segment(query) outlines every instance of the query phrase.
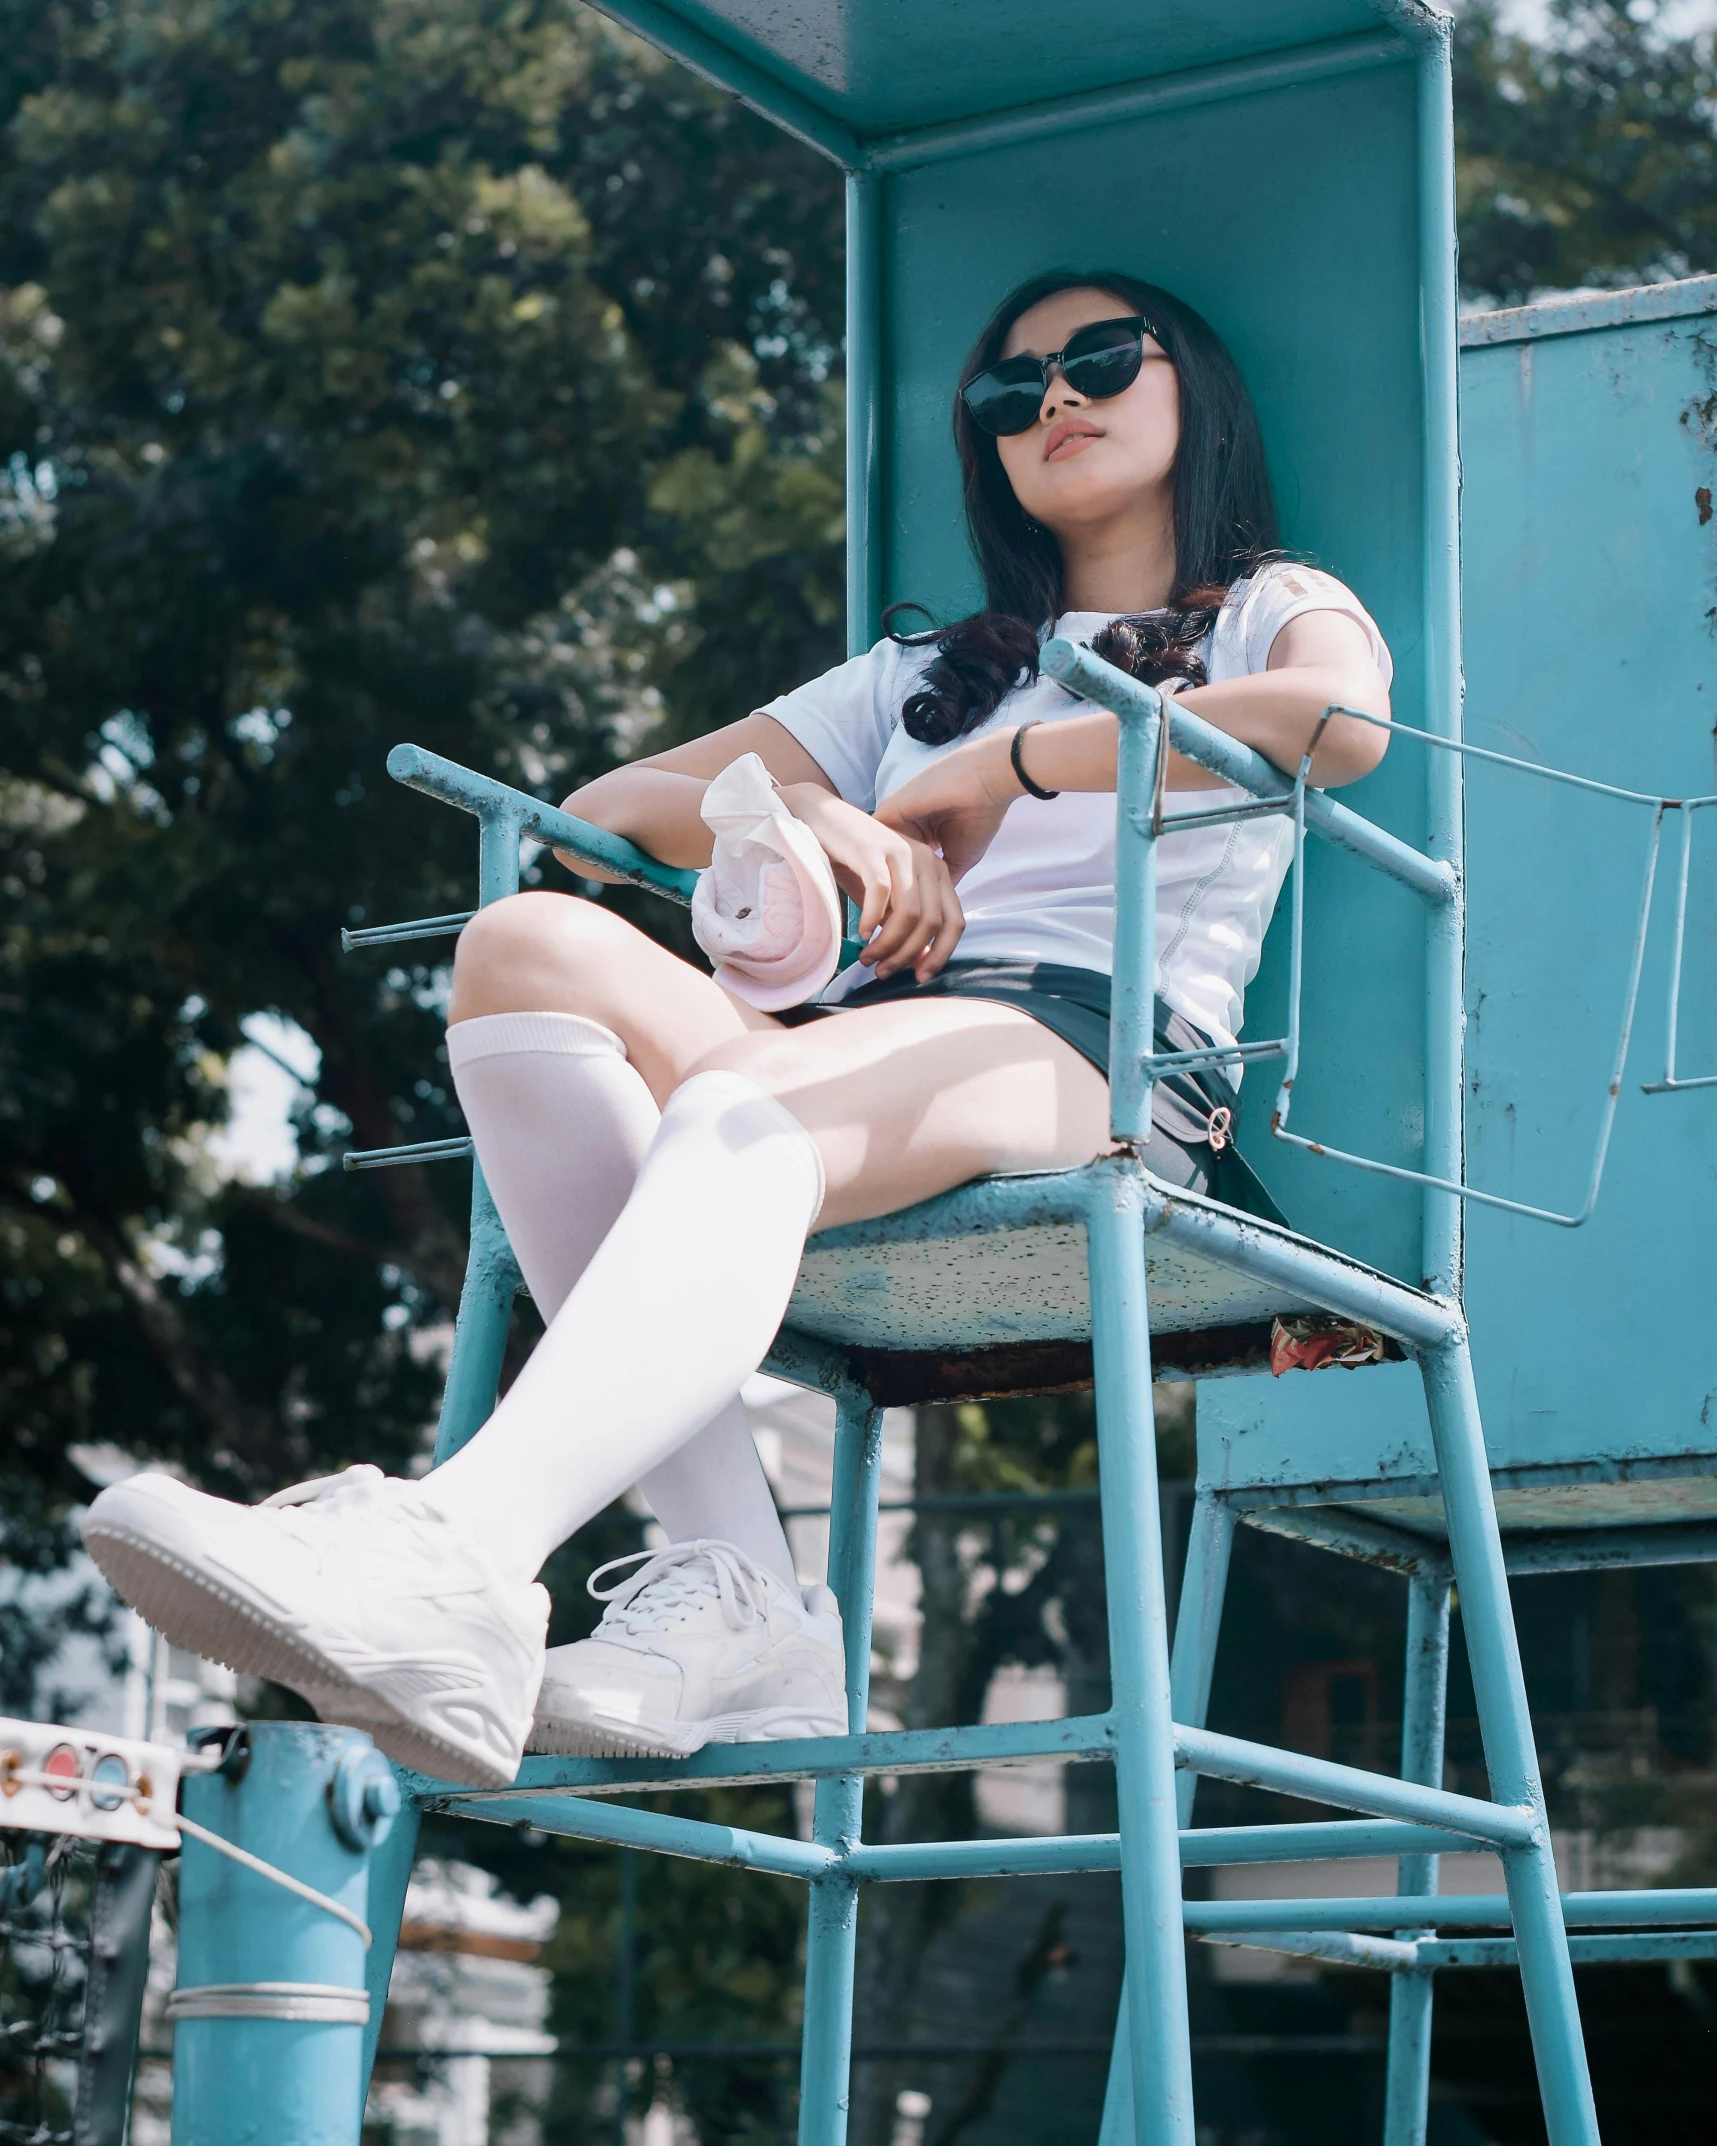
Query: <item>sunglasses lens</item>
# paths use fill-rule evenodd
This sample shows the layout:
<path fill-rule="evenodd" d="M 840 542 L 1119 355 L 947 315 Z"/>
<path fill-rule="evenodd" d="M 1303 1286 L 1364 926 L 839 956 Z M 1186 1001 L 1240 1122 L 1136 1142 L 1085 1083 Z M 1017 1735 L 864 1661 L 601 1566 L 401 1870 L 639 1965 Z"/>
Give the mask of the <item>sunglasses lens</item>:
<path fill-rule="evenodd" d="M 1068 383 L 1080 394 L 1095 400 L 1116 396 L 1132 384 L 1142 368 L 1143 324 L 1135 319 L 1097 323 L 1075 335 L 1068 345 L 1063 367 Z"/>
<path fill-rule="evenodd" d="M 1036 420 L 1044 392 L 1042 363 L 1032 358 L 1008 359 L 978 375 L 961 391 L 968 411 L 975 423 L 994 436 L 1010 436 L 1026 429 Z"/>
<path fill-rule="evenodd" d="M 1083 396 L 1096 401 L 1121 394 L 1138 377 L 1143 364 L 1143 336 L 1153 332 L 1146 321 L 1133 317 L 1093 323 L 1068 340 L 1061 367 L 1069 386 Z M 960 392 L 972 420 L 995 437 L 1011 436 L 1029 428 L 1039 415 L 1045 390 L 1043 361 L 1028 356 L 1003 361 L 979 374 Z"/>

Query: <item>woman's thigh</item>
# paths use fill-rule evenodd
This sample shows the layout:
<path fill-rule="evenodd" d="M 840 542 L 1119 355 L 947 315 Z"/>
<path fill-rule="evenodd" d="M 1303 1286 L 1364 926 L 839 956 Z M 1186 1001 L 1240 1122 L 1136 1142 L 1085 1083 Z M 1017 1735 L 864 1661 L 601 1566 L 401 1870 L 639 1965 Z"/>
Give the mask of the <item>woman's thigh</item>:
<path fill-rule="evenodd" d="M 1015 1008 L 971 999 L 937 998 L 854 1009 L 788 1029 L 777 1025 L 720 1040 L 691 1070 L 739 1070 L 774 1094 L 817 1139 L 828 1177 L 820 1227 L 887 1213 L 984 1174 L 1076 1167 L 1108 1147 L 1108 1084 L 1090 1063 L 1052 1031 Z"/>
<path fill-rule="evenodd" d="M 732 998 L 708 977 L 599 905 L 578 897 L 527 891 L 487 906 L 464 927 L 456 950 L 450 1022 L 513 1011 L 555 1011 L 579 1015 L 613 1029 L 660 1104 L 696 1064 L 720 1047 L 760 1028 L 779 1033 L 779 1023 Z"/>

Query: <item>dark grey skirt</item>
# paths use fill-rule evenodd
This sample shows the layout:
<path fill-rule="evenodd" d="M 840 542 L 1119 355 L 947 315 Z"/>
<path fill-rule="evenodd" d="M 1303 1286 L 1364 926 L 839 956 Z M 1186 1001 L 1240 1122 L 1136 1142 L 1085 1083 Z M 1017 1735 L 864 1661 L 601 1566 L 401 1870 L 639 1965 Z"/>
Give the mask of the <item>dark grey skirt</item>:
<path fill-rule="evenodd" d="M 777 1016 L 788 1026 L 864 1007 L 922 997 L 966 997 L 1016 1006 L 1063 1038 L 1108 1078 L 1111 1024 L 1111 978 L 1105 973 L 1045 962 L 956 960 L 924 984 L 907 972 L 866 984 L 834 1004 L 808 1004 Z M 1280 1223 L 1286 1220 L 1232 1142 L 1239 1093 L 1219 1068 L 1171 1073 L 1156 1084 L 1153 1097 L 1153 1135 L 1142 1154 L 1148 1168 L 1162 1179 Z M 1155 1041 L 1160 1052 L 1209 1048 L 1213 1040 L 1160 999 L 1156 1001 Z"/>

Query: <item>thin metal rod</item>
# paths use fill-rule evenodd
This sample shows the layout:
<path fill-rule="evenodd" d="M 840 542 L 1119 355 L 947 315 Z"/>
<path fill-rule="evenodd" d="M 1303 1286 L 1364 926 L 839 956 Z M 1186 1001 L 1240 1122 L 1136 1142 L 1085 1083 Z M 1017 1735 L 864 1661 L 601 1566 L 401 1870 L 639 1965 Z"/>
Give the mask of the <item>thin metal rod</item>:
<path fill-rule="evenodd" d="M 1423 370 L 1422 678 L 1426 724 L 1438 740 L 1458 744 L 1463 736 L 1458 421 L 1458 297 L 1450 18 L 1422 10 L 1416 84 L 1418 271 Z M 1452 752 L 1434 756 L 1426 771 L 1427 847 L 1455 882 L 1456 897 L 1427 918 L 1425 983 L 1424 1158 L 1428 1176 L 1464 1181 L 1465 892 L 1464 759 Z M 1459 1198 L 1436 1186 L 1427 1186 L 1421 1214 L 1421 1274 L 1427 1288 L 1459 1300 L 1462 1294 L 1464 1213 Z"/>
<path fill-rule="evenodd" d="M 1421 1293 L 1246 1215 L 1186 1196 L 1176 1197 L 1171 1187 L 1153 1187 L 1147 1207 L 1147 1229 L 1238 1272 L 1281 1287 L 1299 1299 L 1375 1327 L 1411 1347 L 1436 1347 L 1462 1329 L 1459 1309 L 1451 1303 Z"/>
<path fill-rule="evenodd" d="M 866 653 L 880 633 L 887 521 L 883 508 L 883 377 L 886 355 L 884 243 L 887 180 L 878 174 L 856 173 L 848 176 L 846 189 L 846 497 L 847 646 L 849 657 Z"/>
<path fill-rule="evenodd" d="M 1287 1956 L 1311 1958 L 1342 1966 L 1382 1969 L 1400 1977 L 1418 1965 L 1418 1948 L 1414 1942 L 1352 1932 L 1285 1931 L 1268 1936 L 1260 1932 L 1233 1934 L 1201 1933 L 1201 1942 L 1270 1952 Z M 1386 2146 L 1394 2146 L 1393 2136 L 1386 2134 Z"/>
<path fill-rule="evenodd" d="M 846 1875 L 862 1882 L 907 1882 L 1113 1870 L 1121 1867 L 1118 1833 L 993 1840 L 862 1845 L 848 1851 L 840 1866 Z M 1469 1835 L 1386 1821 L 1342 1820 L 1324 1822 L 1181 1830 L 1178 1854 L 1182 1869 L 1366 1858 L 1414 1852 L 1483 1850 L 1487 1844 Z M 1191 1776 L 1181 1775 L 1178 1785 L 1183 1791 Z"/>
<path fill-rule="evenodd" d="M 461 1817 L 495 1820 L 511 1826 L 527 1825 L 556 1836 L 600 1842 L 804 1880 L 824 1878 L 839 1867 L 835 1852 L 819 1844 L 581 1797 L 511 1797 L 503 1804 L 479 1797 L 459 1807 Z"/>
<path fill-rule="evenodd" d="M 1459 1832 L 1499 1846 L 1522 1845 L 1534 1838 L 1540 1822 L 1537 1811 L 1395 1780 L 1359 1769 L 1205 1731 L 1177 1727 L 1176 1740 L 1180 1763 L 1207 1775 L 1362 1812 Z"/>
<path fill-rule="evenodd" d="M 1444 906 L 1454 901 L 1457 879 L 1449 863 L 1428 857 L 1314 788 L 1306 796 L 1307 825 L 1322 837 L 1405 884 L 1430 903 Z M 1170 742 L 1176 751 L 1259 799 L 1276 800 L 1289 777 L 1262 756 L 1186 709 L 1170 702 Z M 1071 691 L 1117 714 L 1138 718 L 1153 712 L 1159 698 L 1153 689 L 1103 661 L 1089 649 L 1057 636 L 1044 643 L 1039 668 Z"/>
<path fill-rule="evenodd" d="M 1450 736 L 1334 703 L 1325 714 L 1338 715 L 1387 732 L 1409 736 L 1463 759 L 1477 759 L 1622 802 L 1663 809 L 1698 809 L 1717 804 L 1717 795 L 1689 799 L 1633 790 L 1476 745 L 1457 736 Z"/>
<path fill-rule="evenodd" d="M 1434 1855 L 1444 1852 L 1497 1852 L 1494 1844 L 1464 1832 L 1386 1820 L 1350 1819 L 1191 1829 L 1181 1833 L 1181 1860 L 1185 1868 L 1267 1864 L 1372 1857 Z"/>
<path fill-rule="evenodd" d="M 1201 1486 L 1195 1494 L 1171 1653 L 1171 1707 L 1175 1721 L 1201 1730 L 1206 1723 L 1236 1521 L 1233 1509 Z M 1189 1769 L 1177 1769 L 1177 1819 L 1183 1830 L 1191 1826 L 1199 1776 Z M 1222 1829 L 1226 1839 L 1251 1838 L 1260 1828 Z M 1217 1836 L 1207 1834 L 1198 1843 L 1201 1857 L 1216 1848 Z M 1189 1836 L 1182 1830 L 1182 1857 L 1186 1860 Z M 1272 1833 L 1283 1834 L 1289 1828 L 1268 1828 Z"/>
<path fill-rule="evenodd" d="M 858 1904 L 857 1883 L 842 1870 L 811 1885 L 808 1917 L 798 2146 L 845 2146 L 849 2102 Z M 844 1627 L 849 1733 L 864 1732 L 868 1708 L 883 1412 L 868 1401 L 848 1399 L 838 1404 L 830 1520 L 829 1582 L 839 1601 Z M 860 1843 L 864 1776 L 852 1772 L 819 1780 L 814 1805 L 813 1842 L 829 1855 L 843 1858 Z"/>
<path fill-rule="evenodd" d="M 1184 1910 L 1187 1928 L 1201 1932 L 1354 1929 L 1391 1930 L 1397 1926 L 1402 1909 L 1398 1894 L 1349 1898 L 1187 1901 Z M 1607 1891 L 1559 1895 L 1559 1912 L 1569 1926 L 1591 1928 L 1619 1928 L 1717 1924 L 1717 1888 Z M 1444 1895 L 1426 1903 L 1423 1920 L 1440 1927 L 1508 1927 L 1511 1921 L 1510 1897 L 1503 1894 Z"/>
<path fill-rule="evenodd" d="M 457 1136 L 432 1141 L 367 1151 L 349 1151 L 342 1155 L 342 1166 L 348 1172 L 462 1159 L 474 1155 L 473 1143 L 468 1136 Z"/>
<path fill-rule="evenodd" d="M 1520 1954 L 1521 1977 L 1550 2146 L 1598 2146 L 1596 2119 L 1568 1952 L 1562 1908 L 1469 1350 L 1464 1337 L 1422 1357 L 1421 1364 L 1483 1747 L 1492 1793 L 1532 1820 L 1530 1834 L 1504 1856 L 1504 1872 Z"/>
<path fill-rule="evenodd" d="M 1409 1581 L 1408 1620 L 1401 1767 L 1403 1778 L 1440 1786 L 1444 1767 L 1451 1591 L 1446 1579 L 1418 1576 Z M 1385 2090 L 1384 2146 L 1424 2146 L 1427 2134 L 1434 1982 L 1429 1968 L 1421 1968 L 1415 1949 L 1392 1985 Z M 1438 1887 L 1438 1855 L 1418 1849 L 1399 1858 L 1398 1891 L 1405 1896 L 1434 1896 Z"/>
<path fill-rule="evenodd" d="M 1194 2128 L 1168 1643 L 1153 1413 L 1141 1174 L 1136 1164 L 1105 1171 L 1088 1217 L 1095 1386 L 1122 1860 L 1122 1906 L 1127 1965 L 1125 2018 L 1130 2045 L 1136 2146 L 1194 2146 Z"/>
<path fill-rule="evenodd" d="M 1665 806 L 1659 803 L 1653 815 L 1637 921 L 1611 1075 L 1605 1094 L 1585 1199 L 1576 1211 L 1566 1214 L 1480 1190 L 1454 1178 L 1358 1156 L 1288 1130 L 1291 1093 L 1297 1072 L 1297 1053 L 1290 1054 L 1273 1113 L 1271 1130 L 1275 1138 L 1297 1149 L 1371 1173 L 1419 1185 L 1469 1202 L 1570 1229 L 1582 1227 L 1594 1213 L 1605 1169 L 1631 1037 L 1648 934 Z M 1427 1154 L 1433 1149 L 1428 1135 Z"/>
<path fill-rule="evenodd" d="M 469 1255 L 456 1322 L 433 1457 L 436 1466 L 462 1448 L 487 1421 L 494 1408 L 513 1305 L 523 1281 L 479 1165 L 473 1162 Z"/>
<path fill-rule="evenodd" d="M 1569 1941 L 1570 1956 L 1574 1965 L 1649 1964 L 1678 1960 L 1717 1960 L 1717 1929 L 1572 1936 Z M 1513 1938 L 1422 1939 L 1416 1948 L 1422 1965 L 1431 1968 L 1512 1968 L 1518 1965 L 1518 1949 Z"/>
<path fill-rule="evenodd" d="M 1155 1040 L 1156 916 L 1157 855 L 1151 807 L 1162 718 L 1162 700 L 1148 687 L 1118 716 L 1116 823 L 1116 901 L 1109 1070 L 1111 1136 L 1117 1143 L 1144 1143 L 1151 1135 L 1154 1074 L 1149 1063 Z"/>
<path fill-rule="evenodd" d="M 1267 817 L 1292 809 L 1292 793 L 1255 801 L 1245 805 L 1198 811 L 1163 813 L 1160 831 L 1164 833 L 1176 832 L 1196 827 L 1231 824 L 1257 817 Z"/>
<path fill-rule="evenodd" d="M 608 1795 L 772 1781 L 932 1771 L 960 1771 L 1046 1759 L 1068 1761 L 1112 1759 L 1115 1734 L 1112 1716 L 1104 1714 L 1045 1721 L 787 1740 L 778 1743 L 710 1746 L 684 1760 L 526 1757 L 513 1790 L 486 1792 L 408 1772 L 402 1776 L 408 1793 L 427 1809 L 458 1813 L 472 1796 L 553 1793 Z"/>
<path fill-rule="evenodd" d="M 1642 1084 L 1642 1092 L 1648 1095 L 1686 1091 L 1717 1086 L 1717 1073 L 1686 1078 L 1678 1077 L 1676 1070 L 1680 999 L 1683 979 L 1686 923 L 1689 899 L 1694 812 L 1716 803 L 1713 799 L 1695 799 L 1683 806 L 1682 836 L 1671 960 L 1671 976 L 1667 1012 L 1665 1072 L 1661 1081 Z"/>
<path fill-rule="evenodd" d="M 1450 1573 L 1447 1545 L 1346 1510 L 1331 1510 L 1322 1506 L 1263 1506 L 1241 1509 L 1240 1517 L 1260 1531 L 1295 1540 L 1404 1575 L 1446 1581 Z"/>
<path fill-rule="evenodd" d="M 386 767 L 393 780 L 477 815 L 485 826 L 483 904 L 516 890 L 518 883 L 517 841 L 524 833 L 627 881 L 689 907 L 697 873 L 663 865 L 629 841 L 419 747 L 403 743 L 390 750 Z M 488 877 L 492 856 L 494 878 Z"/>
<path fill-rule="evenodd" d="M 341 929 L 342 950 L 349 952 L 371 946 L 400 943 L 456 934 L 477 913 L 473 910 L 436 917 L 412 920 L 394 924 L 356 929 Z"/>
<path fill-rule="evenodd" d="M 1369 31 L 1291 50 L 1194 69 L 1097 91 L 1078 93 L 973 118 L 956 120 L 876 137 L 859 152 L 867 168 L 877 170 L 911 169 L 1000 147 L 1073 134 L 1134 119 L 1187 110 L 1210 103 L 1335 80 L 1407 59 L 1411 49 L 1389 31 Z"/>

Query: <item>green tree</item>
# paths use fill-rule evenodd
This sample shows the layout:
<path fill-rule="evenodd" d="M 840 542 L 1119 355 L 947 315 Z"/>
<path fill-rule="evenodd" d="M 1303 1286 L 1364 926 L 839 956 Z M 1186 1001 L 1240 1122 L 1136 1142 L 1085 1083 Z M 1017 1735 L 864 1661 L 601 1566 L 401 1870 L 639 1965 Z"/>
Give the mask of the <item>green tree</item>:
<path fill-rule="evenodd" d="M 816 158 L 568 0 L 0 0 L 0 1407 L 0 1554 L 14 1575 L 56 1567 L 70 1550 L 82 1443 L 175 1460 L 211 1487 L 243 1497 L 360 1457 L 406 1467 L 435 1412 L 442 1336 L 464 1263 L 464 1170 L 343 1173 L 338 1153 L 458 1130 L 439 1045 L 447 943 L 343 958 L 341 926 L 466 908 L 476 865 L 470 822 L 388 783 L 385 752 L 406 737 L 556 798 L 665 720 L 678 729 L 725 719 L 839 657 L 840 183 Z M 741 1907 L 721 1883 L 688 1894 L 668 1929 L 695 1927 L 726 2031 L 755 2041 L 790 2031 L 797 1938 L 772 1890 Z M 299 1164 L 282 1183 L 246 1184 L 219 1160 L 229 1061 L 261 1014 L 295 1026 L 314 1066 L 294 1110 Z M 54 1703 L 41 1684 L 57 1636 L 100 1615 L 75 1599 L 50 1618 L 0 1588 L 0 1709 Z M 591 1855 L 534 1856 L 518 1885 L 572 1892 L 559 1944 L 568 1966 L 605 1944 Z M 610 1515 L 558 1563 L 556 1639 L 582 1628 L 588 1565 L 637 1541 L 636 1522 Z M 659 1924 L 639 1984 L 677 2005 L 673 1953 Z M 473 1828 L 462 1850 L 507 1865 L 512 1836 Z M 716 2074 L 702 2086 L 717 2136 L 735 2090 Z M 568 1973 L 561 2006 L 574 2027 L 596 1998 Z"/>
<path fill-rule="evenodd" d="M 839 288 L 839 190 L 800 149 L 567 0 L 147 0 L 135 7 L 0 5 L 0 693 L 5 735 L 0 821 L 8 904 L 0 1017 L 0 1212 L 8 1263 L 0 1365 L 18 1464 L 71 1498 L 65 1449 L 81 1437 L 177 1458 L 210 1483 L 249 1494 L 329 1461 L 407 1459 L 431 1410 L 437 1368 L 413 1335 L 443 1319 L 462 1267 L 461 1174 L 408 1169 L 344 1178 L 337 1152 L 454 1129 L 436 1030 L 440 947 L 393 964 L 339 954 L 341 924 L 464 907 L 473 869 L 469 824 L 386 783 L 385 750 L 405 735 L 554 795 L 601 767 L 664 706 L 710 696 L 712 637 L 744 704 L 696 709 L 699 721 L 739 711 L 835 654 L 839 492 L 825 473 Z M 235 1185 L 210 1163 L 226 1061 L 258 1011 L 296 1022 L 321 1056 L 297 1114 L 301 1167 L 283 1187 Z"/>
<path fill-rule="evenodd" d="M 1541 292 L 1587 285 L 1621 286 L 1717 270 L 1717 32 L 1671 34 L 1669 0 L 1549 0 L 1550 38 L 1541 45 L 1504 28 L 1497 0 L 1470 0 L 1458 16 L 1454 49 L 1462 281 L 1474 298 L 1489 304 L 1518 304 Z"/>

